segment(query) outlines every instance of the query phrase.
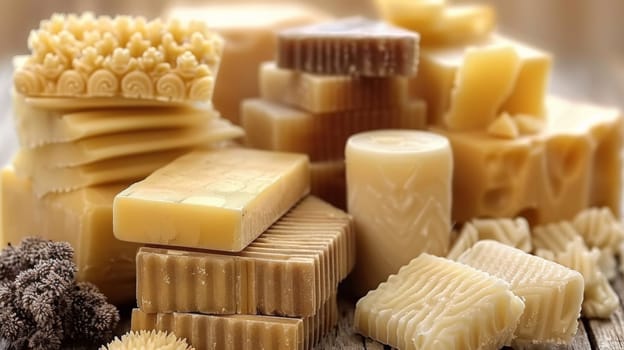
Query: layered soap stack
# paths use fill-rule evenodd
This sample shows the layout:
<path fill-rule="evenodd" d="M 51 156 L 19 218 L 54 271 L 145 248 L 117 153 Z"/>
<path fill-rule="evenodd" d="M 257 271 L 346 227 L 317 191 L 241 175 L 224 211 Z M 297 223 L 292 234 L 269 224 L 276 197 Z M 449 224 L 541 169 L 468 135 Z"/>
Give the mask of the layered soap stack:
<path fill-rule="evenodd" d="M 337 322 L 336 298 L 338 283 L 346 277 L 355 263 L 355 239 L 350 216 L 315 197 L 309 196 L 309 161 L 306 155 L 236 148 L 196 151 L 179 158 L 117 195 L 114 205 L 114 233 L 118 239 L 151 245 L 140 249 L 137 258 L 137 307 L 132 314 L 132 330 L 167 330 L 186 340 L 197 349 L 309 349 Z"/>
<path fill-rule="evenodd" d="M 263 64 L 259 72 L 260 98 L 243 101 L 241 112 L 241 121 L 246 133 L 246 144 L 254 148 L 305 153 L 311 158 L 312 193 L 321 197 L 340 207 L 345 208 L 344 147 L 349 136 L 362 131 L 387 128 L 422 129 L 425 125 L 425 105 L 422 100 L 413 100 L 408 97 L 408 77 L 416 74 L 418 55 L 418 35 L 383 23 L 359 18 L 350 18 L 344 20 L 284 30 L 278 34 L 277 63 L 270 62 Z"/>
<path fill-rule="evenodd" d="M 93 282 L 115 303 L 130 302 L 134 297 L 136 244 L 123 243 L 114 238 L 112 230 L 112 204 L 114 196 L 130 184 L 196 147 L 209 147 L 222 141 L 242 136 L 242 130 L 221 118 L 210 103 L 224 41 L 200 23 L 161 22 L 129 17 L 96 17 L 86 14 L 79 17 L 55 15 L 44 22 L 29 38 L 30 55 L 15 59 L 13 113 L 21 148 L 14 157 L 12 165 L 2 171 L 2 244 L 17 243 L 25 236 L 39 235 L 49 239 L 70 242 L 76 251 L 77 279 Z"/>

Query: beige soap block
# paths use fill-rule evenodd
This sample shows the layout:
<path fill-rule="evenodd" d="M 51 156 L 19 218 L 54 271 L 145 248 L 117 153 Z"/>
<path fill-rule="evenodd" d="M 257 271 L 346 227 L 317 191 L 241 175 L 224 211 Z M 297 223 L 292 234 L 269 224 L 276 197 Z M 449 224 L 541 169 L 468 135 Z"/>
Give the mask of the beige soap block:
<path fill-rule="evenodd" d="M 615 251 L 620 244 L 624 239 L 624 226 L 622 222 L 617 220 L 609 208 L 589 208 L 577 214 L 574 218 L 572 222 L 577 232 L 582 236 L 585 243 L 590 247 L 596 247 L 602 250 L 608 250 Z"/>
<path fill-rule="evenodd" d="M 619 156 L 623 121 L 618 110 L 595 107 L 549 97 L 545 128 L 537 134 L 523 135 L 515 139 L 504 139 L 492 137 L 483 131 L 465 132 L 450 132 L 438 127 L 433 130 L 449 138 L 452 147 L 456 171 L 453 178 L 453 220 L 460 222 L 465 222 L 475 217 L 507 217 L 524 216 L 533 224 L 547 223 L 572 218 L 580 211 L 591 206 L 607 206 L 614 212 L 619 212 L 621 183 L 621 161 Z"/>
<path fill-rule="evenodd" d="M 237 124 L 240 120 L 240 103 L 245 99 L 259 96 L 259 85 L 258 70 L 263 62 L 273 60 L 276 52 L 276 32 L 291 27 L 315 23 L 329 19 L 330 15 L 319 10 L 302 4 L 288 3 L 272 3 L 207 4 L 200 7 L 174 6 L 165 12 L 165 17 L 184 20 L 195 19 L 204 21 L 212 28 L 225 38 L 225 46 L 215 88 L 213 101 L 215 107 L 226 118 Z"/>
<path fill-rule="evenodd" d="M 464 224 L 461 230 L 457 235 L 457 236 L 452 243 L 449 252 L 446 256 L 449 259 L 453 260 L 457 260 L 460 255 L 464 252 L 471 248 L 473 245 L 479 241 L 479 232 L 476 228 L 472 223 L 469 222 Z"/>
<path fill-rule="evenodd" d="M 525 307 L 521 298 L 513 294 L 508 283 L 500 279 L 466 265 L 424 253 L 399 270 L 397 274 L 391 276 L 375 290 L 371 291 L 357 302 L 354 319 L 355 330 L 363 335 L 399 349 L 445 349 L 450 350 L 497 349 L 510 344 L 516 327 Z"/>
<path fill-rule="evenodd" d="M 451 228 L 450 216 L 453 163 L 451 150 L 447 139 L 435 134 L 421 131 L 401 130 L 378 130 L 355 135 L 350 138 L 345 149 L 348 211 L 354 217 L 357 235 L 357 264 L 351 279 L 355 293 L 361 295 L 374 288 L 401 267 L 423 252 L 444 256 L 448 253 Z"/>
<path fill-rule="evenodd" d="M 262 99 L 251 99 L 243 102 L 242 107 L 242 125 L 246 133 L 245 143 L 250 147 L 271 150 L 304 153 L 310 156 L 311 161 L 318 161 L 339 160 L 344 158 L 344 149 L 347 139 L 352 135 L 364 131 L 387 128 L 406 129 L 421 129 L 425 127 L 426 105 L 420 100 L 408 102 L 401 106 L 372 108 L 319 114 L 315 114 Z"/>
<path fill-rule="evenodd" d="M 147 108 L 155 107 L 166 108 L 187 108 L 195 106 L 204 109 L 211 109 L 212 103 L 194 103 L 174 101 L 165 101 L 141 99 L 130 99 L 119 97 L 91 97 L 87 98 L 75 97 L 38 97 L 24 96 L 24 101 L 27 105 L 37 109 L 50 111 L 70 113 L 85 110 L 119 108 L 136 108 L 140 107 Z M 15 91 L 14 94 L 19 94 Z"/>
<path fill-rule="evenodd" d="M 33 159 L 38 166 L 50 168 L 55 167 L 74 167 L 114 158 L 153 152 L 171 150 L 191 147 L 210 146 L 217 143 L 243 136 L 244 132 L 240 127 L 232 125 L 227 120 L 221 119 L 207 120 L 197 127 L 191 127 L 174 129 L 139 131 L 97 136 L 73 142 L 49 144 L 34 149 L 22 150 L 25 155 Z"/>
<path fill-rule="evenodd" d="M 305 155 L 254 150 L 239 148 L 231 148 L 211 151 L 196 151 L 181 157 L 125 190 L 116 197 L 114 205 L 114 232 L 118 239 L 134 242 L 229 251 L 240 251 L 276 221 L 299 200 L 309 192 L 309 161 Z"/>
<path fill-rule="evenodd" d="M 75 250 L 75 260 L 77 267 L 77 280 L 95 283 L 107 297 L 109 301 L 118 305 L 132 302 L 135 298 L 135 276 L 136 272 L 135 257 L 139 245 L 118 240 L 113 236 L 112 221 L 112 206 L 114 196 L 127 185 L 120 184 L 93 187 L 62 194 L 52 194 L 40 199 L 34 194 L 30 181 L 18 178 L 10 167 L 3 169 L 1 175 L 1 228 L 2 248 L 9 243 L 16 244 L 27 236 L 38 235 L 46 239 L 69 242 Z"/>
<path fill-rule="evenodd" d="M 315 162 L 311 163 L 310 166 L 311 176 L 310 193 L 327 201 L 337 207 L 346 210 L 346 187 L 345 164 L 344 160 L 335 160 L 337 161 Z"/>
<path fill-rule="evenodd" d="M 423 49 L 420 56 L 418 75 L 410 81 L 410 92 L 414 97 L 424 98 L 427 102 L 429 123 L 456 129 L 479 126 L 484 129 L 487 125 L 484 121 L 490 121 L 504 111 L 512 115 L 522 114 L 536 117 L 543 116 L 547 84 L 553 57 L 548 53 L 500 36 L 495 36 L 485 41 L 468 47 L 457 46 Z M 487 111 L 487 115 L 478 115 L 479 125 L 472 125 L 468 115 L 464 118 L 461 112 L 465 108 L 475 114 L 477 110 Z M 510 49 L 515 52 L 516 60 Z M 497 85 L 501 90 L 496 90 Z"/>
<path fill-rule="evenodd" d="M 14 121 L 21 147 L 32 148 L 51 143 L 59 143 L 75 141 L 90 137 L 124 132 L 200 126 L 207 120 L 214 119 L 218 116 L 216 111 L 209 109 L 175 108 L 155 108 L 151 107 L 103 109 L 88 110 L 68 112 L 43 109 L 34 107 L 25 102 L 25 97 L 14 93 L 12 100 Z"/>
<path fill-rule="evenodd" d="M 371 108 L 402 106 L 408 99 L 408 81 L 405 77 L 375 78 L 356 77 L 335 75 L 325 75 L 313 74 L 278 68 L 274 62 L 267 62 L 260 67 L 260 97 L 268 100 L 293 106 L 312 113 L 328 113 Z"/>
<path fill-rule="evenodd" d="M 511 286 L 512 292 L 523 300 L 525 305 L 524 311 L 515 332 L 515 341 L 519 343 L 546 343 L 565 344 L 570 343 L 577 330 L 584 290 L 583 276 L 578 272 L 542 258 L 530 254 L 523 251 L 492 240 L 485 240 L 477 243 L 458 258 L 459 262 L 466 264 L 508 282 Z"/>

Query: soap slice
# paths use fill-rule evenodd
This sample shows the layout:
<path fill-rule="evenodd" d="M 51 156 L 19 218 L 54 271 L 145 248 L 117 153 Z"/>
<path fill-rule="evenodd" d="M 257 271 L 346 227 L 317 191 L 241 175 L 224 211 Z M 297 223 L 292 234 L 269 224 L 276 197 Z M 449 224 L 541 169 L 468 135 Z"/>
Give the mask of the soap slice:
<path fill-rule="evenodd" d="M 206 146 L 223 141 L 243 136 L 243 130 L 223 119 L 205 120 L 201 126 L 166 130 L 155 130 L 98 136 L 74 142 L 51 144 L 32 149 L 22 151 L 34 160 L 38 166 L 51 168 L 56 167 L 69 167 L 83 165 L 103 160 L 131 155 L 199 146 Z"/>
<path fill-rule="evenodd" d="M 513 293 L 524 300 L 525 306 L 524 312 L 515 331 L 516 342 L 529 344 L 534 343 L 546 343 L 567 344 L 571 341 L 577 330 L 584 288 L 582 275 L 578 272 L 542 258 L 538 257 L 496 241 L 485 240 L 477 243 L 458 258 L 459 262 L 466 264 L 510 283 Z"/>
<path fill-rule="evenodd" d="M 257 349 L 302 350 L 311 350 L 330 329 L 336 324 L 338 316 L 335 293 L 319 310 L 315 315 L 303 318 L 291 318 L 270 316 L 248 315 L 209 315 L 177 312 L 171 313 L 146 313 L 138 309 L 133 309 L 131 325 L 132 330 L 158 330 L 171 332 L 180 338 L 185 338 L 189 344 L 198 350 L 211 349 L 222 349 L 253 350 Z"/>
<path fill-rule="evenodd" d="M 399 106 L 370 108 L 319 114 L 315 114 L 262 99 L 250 99 L 243 102 L 242 107 L 242 125 L 246 133 L 246 143 L 248 147 L 270 150 L 305 153 L 310 156 L 311 161 L 327 161 L 344 159 L 344 150 L 347 139 L 352 135 L 360 132 L 378 129 L 392 128 L 399 129 L 423 129 L 426 124 L 426 106 L 421 100 L 411 101 Z"/>
<path fill-rule="evenodd" d="M 69 242 L 76 252 L 74 257 L 78 271 L 76 275 L 77 281 L 87 281 L 95 284 L 107 297 L 109 302 L 120 305 L 135 301 L 136 285 L 135 279 L 136 271 L 135 256 L 139 245 L 118 240 L 113 236 L 112 221 L 112 207 L 114 196 L 125 188 L 128 184 L 124 183 L 90 187 L 66 193 L 52 194 L 39 198 L 34 192 L 30 181 L 17 177 L 11 166 L 1 170 L 0 187 L 0 225 L 0 247 L 5 247 L 8 243 L 17 244 L 25 237 L 37 235 L 45 239 Z"/>
<path fill-rule="evenodd" d="M 238 148 L 231 148 L 212 151 L 197 151 L 181 157 L 125 190 L 116 197 L 114 207 L 114 231 L 118 239 L 135 242 L 230 251 L 240 251 L 276 221 L 299 200 L 309 192 L 309 161 L 306 155 L 262 151 Z"/>
<path fill-rule="evenodd" d="M 375 21 L 359 17 L 352 17 L 336 21 L 287 29 L 278 33 L 277 57 L 277 67 L 318 74 L 347 75 L 374 77 L 384 77 L 400 75 L 405 76 L 414 76 L 417 71 L 419 48 L 419 34 L 399 28 L 380 21 Z"/>
<path fill-rule="evenodd" d="M 339 282 L 345 278 L 355 263 L 355 239 L 351 216 L 317 198 L 308 196 L 238 254 L 229 254 L 213 251 L 186 251 L 162 248 L 141 248 L 137 256 L 137 305 L 145 313 L 167 312 L 198 312 L 212 314 L 255 314 L 289 316 L 312 316 L 325 301 L 335 292 Z"/>
<path fill-rule="evenodd" d="M 466 265 L 424 253 L 399 270 L 398 274 L 390 276 L 388 280 L 359 300 L 356 306 L 354 324 L 356 331 L 390 346 L 402 349 L 428 349 L 437 348 L 450 350 L 497 349 L 509 344 L 524 309 L 523 300 L 512 293 L 508 283 Z"/>
<path fill-rule="evenodd" d="M 407 78 L 402 77 L 380 78 L 372 78 L 313 74 L 278 68 L 274 62 L 267 62 L 260 67 L 260 98 L 297 107 L 312 113 L 327 113 L 358 109 L 399 106 L 404 105 L 408 98 Z"/>

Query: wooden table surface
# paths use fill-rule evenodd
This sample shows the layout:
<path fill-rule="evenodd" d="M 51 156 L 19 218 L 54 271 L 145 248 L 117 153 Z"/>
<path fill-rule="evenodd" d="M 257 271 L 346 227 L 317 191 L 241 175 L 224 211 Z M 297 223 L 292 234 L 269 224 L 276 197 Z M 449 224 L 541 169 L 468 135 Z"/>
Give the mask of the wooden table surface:
<path fill-rule="evenodd" d="M 561 91 L 563 95 L 610 104 L 619 103 L 620 107 L 624 107 L 624 65 L 620 62 L 610 67 L 610 74 L 597 75 L 603 79 L 608 79 L 609 84 L 597 86 L 593 83 L 585 85 L 569 84 L 570 80 L 575 81 L 588 81 L 596 79 L 596 72 L 580 70 L 575 74 L 560 74 L 555 76 L 552 84 L 556 91 Z M 624 297 L 624 280 L 620 274 L 613 284 L 620 298 L 620 307 L 609 320 L 583 320 L 579 325 L 579 330 L 572 344 L 564 347 L 552 347 L 552 349 L 594 349 L 609 350 L 624 349 L 624 311 L 622 307 L 622 301 Z M 354 302 L 343 299 L 340 302 L 340 318 L 338 326 L 318 344 L 317 349 L 380 349 L 389 348 L 371 340 L 362 337 L 354 333 L 351 325 L 353 316 Z M 17 144 L 10 113 L 11 70 L 9 60 L 0 60 L 0 165 L 7 163 Z M 121 334 L 129 329 L 129 318 L 128 309 L 121 312 L 125 316 L 117 332 Z M 571 71 L 564 64 L 559 67 L 567 72 Z"/>

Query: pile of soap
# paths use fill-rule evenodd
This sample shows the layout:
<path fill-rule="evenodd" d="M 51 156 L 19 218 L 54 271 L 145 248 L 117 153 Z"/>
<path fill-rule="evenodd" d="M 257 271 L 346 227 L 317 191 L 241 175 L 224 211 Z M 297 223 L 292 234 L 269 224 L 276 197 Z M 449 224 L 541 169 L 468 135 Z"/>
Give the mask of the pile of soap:
<path fill-rule="evenodd" d="M 93 282 L 115 303 L 126 303 L 134 299 L 135 279 L 135 256 L 138 245 L 115 240 L 112 229 L 112 205 L 114 196 L 130 184 L 195 148 L 216 146 L 220 142 L 242 136 L 242 129 L 221 118 L 210 103 L 224 41 L 200 22 L 189 23 L 152 21 L 121 16 L 113 18 L 85 14 L 81 16 L 54 15 L 29 36 L 30 55 L 15 58 L 13 114 L 20 146 L 10 166 L 2 170 L 2 245 L 19 242 L 24 236 L 35 235 L 54 240 L 70 242 L 75 251 L 78 280 Z"/>

